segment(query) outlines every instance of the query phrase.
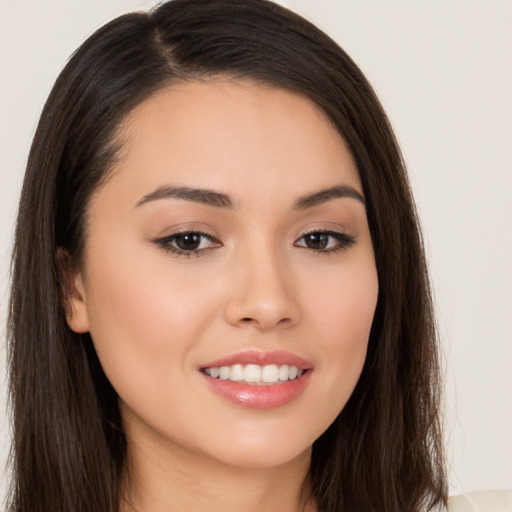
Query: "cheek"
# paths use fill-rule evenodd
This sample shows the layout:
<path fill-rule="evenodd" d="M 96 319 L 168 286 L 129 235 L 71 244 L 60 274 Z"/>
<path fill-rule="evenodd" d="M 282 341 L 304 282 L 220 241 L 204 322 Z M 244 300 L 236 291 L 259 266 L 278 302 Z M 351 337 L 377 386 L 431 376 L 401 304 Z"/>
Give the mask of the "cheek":
<path fill-rule="evenodd" d="M 87 294 L 90 331 L 97 353 L 107 376 L 119 393 L 135 379 L 156 390 L 166 385 L 173 374 L 181 372 L 188 363 L 196 340 L 200 339 L 205 323 L 219 310 L 213 293 L 204 293 L 197 280 L 177 272 L 171 273 L 164 257 L 148 261 L 138 261 L 136 256 L 111 255 L 107 258 L 100 255 L 91 259 Z"/>
<path fill-rule="evenodd" d="M 319 348 L 327 357 L 320 358 L 316 366 L 318 374 L 325 378 L 325 396 L 331 397 L 331 404 L 327 400 L 319 406 L 329 410 L 332 418 L 336 417 L 350 396 L 359 378 L 366 357 L 367 347 L 378 295 L 378 279 L 373 259 L 366 264 L 351 266 L 348 272 L 342 270 L 336 278 L 322 282 L 327 283 L 322 290 L 318 290 L 309 296 L 310 310 L 314 317 L 313 328 Z"/>
<path fill-rule="evenodd" d="M 378 295 L 378 278 L 372 254 L 365 254 L 344 266 L 340 266 L 324 276 L 320 276 L 316 281 L 320 284 L 308 296 L 309 308 L 315 319 L 316 329 L 324 334 L 323 338 L 329 341 L 331 350 L 343 350 L 366 345 L 372 323 Z"/>

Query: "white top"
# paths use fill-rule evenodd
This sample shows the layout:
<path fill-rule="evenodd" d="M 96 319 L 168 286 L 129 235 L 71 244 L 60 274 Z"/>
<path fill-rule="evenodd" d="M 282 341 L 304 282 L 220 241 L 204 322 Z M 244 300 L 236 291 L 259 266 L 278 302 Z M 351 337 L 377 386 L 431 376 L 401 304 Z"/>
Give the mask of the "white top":
<path fill-rule="evenodd" d="M 507 490 L 499 490 L 477 491 L 472 492 L 451 497 L 448 502 L 448 512 L 512 512 L 512 489 Z"/>

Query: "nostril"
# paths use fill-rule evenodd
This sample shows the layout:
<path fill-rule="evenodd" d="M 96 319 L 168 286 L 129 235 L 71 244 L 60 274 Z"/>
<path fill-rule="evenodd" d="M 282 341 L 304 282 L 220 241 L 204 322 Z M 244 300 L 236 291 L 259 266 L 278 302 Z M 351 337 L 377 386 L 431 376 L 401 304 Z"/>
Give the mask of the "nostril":
<path fill-rule="evenodd" d="M 292 323 L 292 319 L 286 317 L 281 319 L 274 324 L 273 322 L 272 325 L 279 326 L 285 326 L 291 323 Z M 253 322 L 260 323 L 255 318 L 249 317 L 245 317 L 240 319 L 240 323 L 243 324 L 252 324 Z"/>

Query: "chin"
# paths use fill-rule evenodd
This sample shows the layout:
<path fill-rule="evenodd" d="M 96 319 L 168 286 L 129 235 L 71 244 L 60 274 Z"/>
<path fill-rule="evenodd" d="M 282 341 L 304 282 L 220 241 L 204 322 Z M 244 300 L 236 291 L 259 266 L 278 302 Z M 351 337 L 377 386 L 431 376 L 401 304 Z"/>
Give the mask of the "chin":
<path fill-rule="evenodd" d="M 270 449 L 261 449 L 255 450 L 242 446 L 238 446 L 230 452 L 222 454 L 221 462 L 228 466 L 243 469 L 266 469 L 277 468 L 293 462 L 294 463 L 299 459 L 303 459 L 308 462 L 306 464 L 308 467 L 311 454 L 311 446 L 300 449 L 276 449 L 273 447 Z"/>
<path fill-rule="evenodd" d="M 240 468 L 267 468 L 278 467 L 302 458 L 309 463 L 312 446 L 316 436 L 309 432 L 301 432 L 297 427 L 291 436 L 289 429 L 274 430 L 262 427 L 255 432 L 241 432 L 227 431 L 212 444 L 213 438 L 210 439 L 210 446 L 205 450 L 211 458 L 219 461 L 229 466 Z"/>

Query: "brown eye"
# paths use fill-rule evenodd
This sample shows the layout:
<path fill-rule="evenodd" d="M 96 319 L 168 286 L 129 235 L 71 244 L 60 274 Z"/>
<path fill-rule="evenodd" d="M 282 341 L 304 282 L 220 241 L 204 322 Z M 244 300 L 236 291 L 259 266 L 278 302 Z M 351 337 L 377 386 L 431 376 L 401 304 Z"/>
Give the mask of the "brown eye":
<path fill-rule="evenodd" d="M 321 250 L 326 249 L 329 243 L 330 236 L 325 233 L 310 233 L 303 237 L 306 247 L 317 250 Z"/>
<path fill-rule="evenodd" d="M 202 240 L 202 235 L 195 233 L 184 233 L 186 234 L 175 235 L 174 240 L 176 247 L 182 250 L 187 251 L 197 250 L 200 246 Z"/>
<path fill-rule="evenodd" d="M 154 241 L 158 246 L 164 249 L 168 252 L 176 254 L 178 256 L 197 256 L 210 249 L 221 247 L 222 243 L 206 233 L 192 231 L 187 232 L 179 232 L 164 238 Z"/>
<path fill-rule="evenodd" d="M 334 252 L 339 250 L 346 249 L 355 243 L 355 238 L 346 234 L 333 231 L 315 231 L 303 235 L 300 239 L 295 242 L 295 246 L 311 250 L 315 252 L 326 253 Z"/>

